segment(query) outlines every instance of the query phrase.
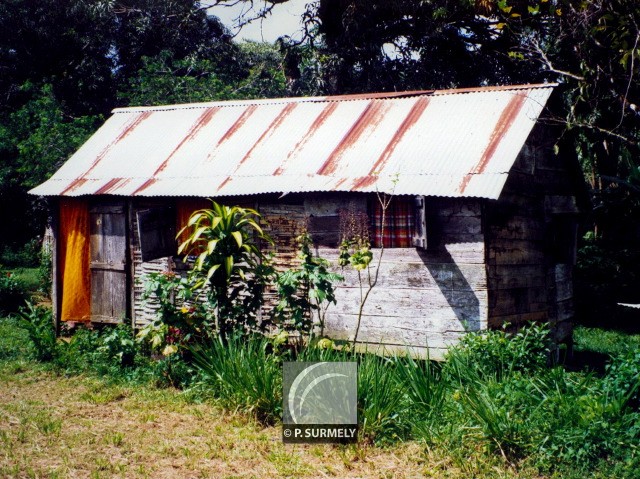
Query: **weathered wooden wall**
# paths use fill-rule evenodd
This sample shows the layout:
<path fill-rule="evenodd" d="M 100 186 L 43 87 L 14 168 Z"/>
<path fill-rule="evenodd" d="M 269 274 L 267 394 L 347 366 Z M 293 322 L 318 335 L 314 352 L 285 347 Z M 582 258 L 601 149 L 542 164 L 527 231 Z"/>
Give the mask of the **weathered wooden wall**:
<path fill-rule="evenodd" d="M 553 142 L 548 140 L 543 128 L 536 127 L 513 167 L 506 184 L 498 201 L 488 201 L 486 207 L 487 271 L 489 293 L 489 327 L 497 328 L 506 323 L 518 327 L 530 321 L 550 321 L 560 341 L 571 332 L 568 321 L 573 317 L 572 275 L 575 245 L 576 203 L 576 184 L 569 160 L 553 154 Z"/>
<path fill-rule="evenodd" d="M 536 137 L 521 154 L 498 201 L 463 198 L 426 198 L 428 248 L 402 248 L 386 249 L 383 254 L 378 281 L 365 305 L 358 340 L 364 346 L 404 352 L 409 348 L 415 353 L 439 357 L 466 332 L 501 326 L 506 321 L 516 325 L 532 320 L 551 320 L 556 326 L 572 316 L 571 264 L 553 259 L 557 241 L 551 240 L 553 224 L 574 218 L 574 186 L 568 180 L 571 175 L 566 166 L 549 156 L 549 147 Z M 275 246 L 266 249 L 274 253 L 275 265 L 279 271 L 297 263 L 295 238 L 305 227 L 312 234 L 318 255 L 330 260 L 346 279 L 338 285 L 337 295 L 338 303 L 328 309 L 325 333 L 337 339 L 351 340 L 356 328 L 360 289 L 356 272 L 348 268 L 343 271 L 337 266 L 338 246 L 340 239 L 340 210 L 347 208 L 366 209 L 368 202 L 375 201 L 375 195 L 333 193 L 235 198 L 231 203 L 254 207 L 262 213 L 267 232 L 275 239 Z M 136 209 L 161 204 L 167 199 L 152 201 L 134 200 L 130 210 L 131 260 L 134 285 L 131 300 L 135 325 L 140 328 L 153 316 L 153 308 L 143 306 L 141 299 L 143 277 L 150 272 L 171 270 L 174 266 L 170 258 L 141 262 L 135 215 Z M 275 291 L 267 291 L 268 304 L 264 314 L 273 306 Z M 375 249 L 371 271 L 374 275 L 380 252 Z"/>
<path fill-rule="evenodd" d="M 427 208 L 429 215 L 427 221 L 430 243 L 428 249 L 402 248 L 386 249 L 383 254 L 378 281 L 365 304 L 358 339 L 361 345 L 374 349 L 382 346 L 388 351 L 406 352 L 408 348 L 417 354 L 441 357 L 448 346 L 456 342 L 464 332 L 487 328 L 488 304 L 485 265 L 485 255 L 482 225 L 482 204 L 481 200 L 457 199 L 428 199 Z M 339 209 L 348 207 L 365 208 L 367 199 L 364 195 L 324 194 L 306 196 L 301 203 L 285 205 L 259 203 L 259 209 L 265 219 L 271 223 L 270 234 L 281 228 L 288 233 L 276 237 L 277 264 L 282 268 L 295 256 L 295 245 L 290 242 L 289 232 L 295 232 L 306 224 L 313 238 L 319 255 L 331 261 L 335 271 L 343 273 L 345 280 L 337 285 L 337 304 L 330 306 L 327 313 L 325 334 L 336 339 L 352 340 L 355 331 L 360 301 L 360 284 L 355 271 L 349 268 L 341 270 L 337 265 L 339 234 Z M 375 249 L 371 271 L 374 275 L 380 252 Z"/>

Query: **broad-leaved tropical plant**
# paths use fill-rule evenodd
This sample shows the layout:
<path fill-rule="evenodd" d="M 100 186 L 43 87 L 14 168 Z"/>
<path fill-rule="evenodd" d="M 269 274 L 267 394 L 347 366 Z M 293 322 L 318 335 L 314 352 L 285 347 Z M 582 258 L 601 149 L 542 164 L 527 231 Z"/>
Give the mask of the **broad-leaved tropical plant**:
<path fill-rule="evenodd" d="M 212 200 L 212 208 L 197 210 L 191 215 L 187 224 L 178 234 L 179 236 L 186 232 L 189 236 L 179 247 L 178 254 L 186 254 L 185 261 L 195 258 L 192 272 L 195 287 L 209 286 L 209 301 L 217 310 L 217 326 L 220 333 L 224 334 L 239 323 L 250 327 L 254 326 L 257 312 L 261 304 L 263 287 L 271 281 L 274 271 L 259 247 L 259 240 L 272 244 L 272 240 L 263 230 L 259 223 L 260 215 L 255 210 L 238 206 L 224 206 Z"/>

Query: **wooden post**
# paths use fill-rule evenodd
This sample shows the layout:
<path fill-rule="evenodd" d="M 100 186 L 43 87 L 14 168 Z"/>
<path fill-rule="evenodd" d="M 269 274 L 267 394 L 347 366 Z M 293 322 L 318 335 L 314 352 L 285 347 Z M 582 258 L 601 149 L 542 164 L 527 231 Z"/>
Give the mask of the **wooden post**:
<path fill-rule="evenodd" d="M 52 228 L 53 242 L 51 250 L 52 256 L 52 285 L 51 289 L 52 307 L 52 314 L 57 337 L 60 335 L 61 324 L 60 319 L 62 299 L 62 272 L 60 268 L 60 229 L 59 224 L 60 204 L 59 199 L 49 199 L 49 206 L 51 210 L 52 221 L 51 226 Z"/>

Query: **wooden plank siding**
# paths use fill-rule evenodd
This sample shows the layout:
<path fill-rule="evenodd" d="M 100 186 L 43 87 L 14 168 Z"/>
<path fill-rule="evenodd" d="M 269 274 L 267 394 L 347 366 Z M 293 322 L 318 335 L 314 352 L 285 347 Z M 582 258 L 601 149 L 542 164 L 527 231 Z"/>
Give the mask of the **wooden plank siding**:
<path fill-rule="evenodd" d="M 359 339 L 365 346 L 378 348 L 382 343 L 388 350 L 405 351 L 409 345 L 417 354 L 429 354 L 433 357 L 441 357 L 447 346 L 456 342 L 465 331 L 487 328 L 487 291 L 482 238 L 481 203 L 474 199 L 474 205 L 468 205 L 468 200 L 445 200 L 429 206 L 432 211 L 428 222 L 440 238 L 428 252 L 415 248 L 389 249 L 384 252 L 378 284 L 371 294 L 363 318 Z M 264 250 L 274 254 L 275 268 L 282 271 L 298 263 L 295 239 L 310 222 L 310 218 L 338 218 L 338 209 L 353 201 L 348 195 L 330 195 L 325 202 L 320 194 L 300 201 L 293 198 L 283 204 L 265 201 L 255 204 L 262 215 L 265 229 L 274 239 L 275 245 Z M 327 320 L 327 334 L 337 339 L 350 339 L 353 335 L 359 302 L 358 275 L 351 269 L 340 270 L 337 266 L 337 244 L 339 236 L 337 227 L 314 238 L 318 246 L 317 253 L 333 262 L 335 270 L 344 274 L 346 280 L 337 286 L 338 304 L 330 307 Z M 156 306 L 142 302 L 143 280 L 147 273 L 173 270 L 175 266 L 170 257 L 147 262 L 141 262 L 135 210 L 151 206 L 146 202 L 132 207 L 131 222 L 134 287 L 133 303 L 134 323 L 137 328 L 143 327 L 155 314 Z M 263 314 L 268 314 L 275 302 L 275 291 L 271 290 L 266 292 L 266 301 Z M 357 196 L 355 201 L 361 206 L 366 205 L 365 196 Z M 463 243 L 456 232 L 459 228 L 462 232 Z M 377 263 L 374 258 L 372 273 Z"/>
<path fill-rule="evenodd" d="M 550 321 L 559 341 L 569 334 L 570 327 L 558 323 L 570 321 L 573 316 L 572 259 L 559 259 L 553 251 L 559 247 L 553 242 L 560 241 L 568 242 L 561 248 L 567 251 L 575 252 L 575 231 L 572 239 L 570 229 L 565 238 L 555 238 L 552 230 L 554 222 L 575 221 L 576 205 L 576 186 L 568 159 L 554 155 L 553 143 L 549 141 L 544 128 L 538 126 L 534 130 L 513 167 L 500 197 L 497 201 L 488 201 L 486 207 L 487 275 L 489 295 L 489 327 L 498 328 L 507 323 L 516 328 L 531 321 Z M 570 213 L 559 217 L 559 213 Z"/>
<path fill-rule="evenodd" d="M 371 293 L 364 309 L 358 340 L 362 347 L 399 352 L 407 352 L 441 358 L 448 346 L 456 342 L 467 331 L 485 329 L 487 324 L 488 303 L 482 223 L 482 201 L 474 199 L 427 199 L 427 227 L 432 240 L 429 249 L 409 248 L 393 248 L 384 250 L 377 284 Z M 295 264 L 296 246 L 291 240 L 306 226 L 313 238 L 317 254 L 331 262 L 333 270 L 344 275 L 344 281 L 337 285 L 337 304 L 330 306 L 327 312 L 325 334 L 336 339 L 351 340 L 355 331 L 360 294 L 357 272 L 350 268 L 341 269 L 337 266 L 339 235 L 339 210 L 345 208 L 366 209 L 367 196 L 335 193 L 307 195 L 302 202 L 292 198 L 287 205 L 262 202 L 258 204 L 259 210 L 270 226 L 266 230 L 277 240 L 274 248 L 276 267 L 281 270 Z M 371 271 L 374 275 L 380 250 L 375 248 Z"/>

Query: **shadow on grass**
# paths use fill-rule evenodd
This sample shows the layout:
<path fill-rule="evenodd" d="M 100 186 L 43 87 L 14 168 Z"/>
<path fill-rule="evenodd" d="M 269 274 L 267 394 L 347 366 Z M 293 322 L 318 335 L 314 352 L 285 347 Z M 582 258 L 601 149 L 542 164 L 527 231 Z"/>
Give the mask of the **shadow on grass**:
<path fill-rule="evenodd" d="M 610 356 L 611 355 L 595 351 L 587 350 L 574 350 L 572 355 L 564 363 L 565 370 L 574 371 L 586 371 L 593 372 L 599 375 L 604 375 L 607 362 L 610 360 Z"/>

